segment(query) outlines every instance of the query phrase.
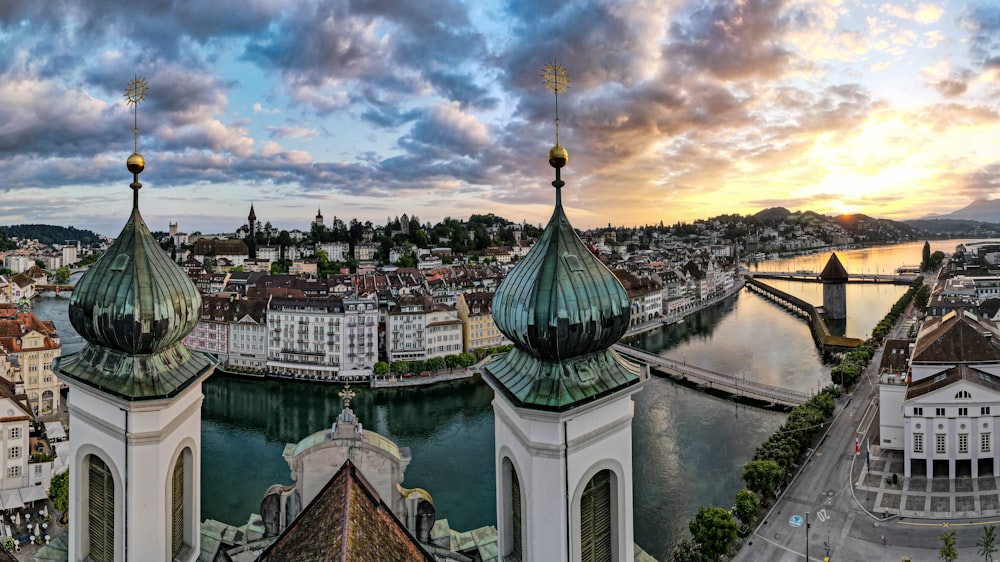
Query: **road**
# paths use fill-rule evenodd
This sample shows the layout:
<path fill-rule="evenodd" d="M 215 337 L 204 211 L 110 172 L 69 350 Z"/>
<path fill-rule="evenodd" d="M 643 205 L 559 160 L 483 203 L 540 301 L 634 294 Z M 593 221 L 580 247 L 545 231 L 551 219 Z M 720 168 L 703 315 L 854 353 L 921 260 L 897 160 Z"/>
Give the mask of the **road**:
<path fill-rule="evenodd" d="M 874 419 L 873 429 L 877 430 L 877 368 L 881 361 L 881 349 L 876 355 L 853 394 L 840 405 L 834 422 L 799 474 L 746 541 L 734 560 L 748 562 L 802 560 L 806 558 L 807 542 L 805 519 L 808 513 L 808 559 L 821 562 L 828 552 L 824 545 L 829 544 L 829 556 L 832 561 L 902 560 L 904 556 L 916 561 L 939 560 L 940 538 L 945 531 L 956 531 L 958 560 L 981 560 L 975 544 L 982 536 L 984 525 L 1000 525 L 998 518 L 965 520 L 939 520 L 896 518 L 883 519 L 865 509 L 864 490 L 856 499 L 853 486 L 864 465 L 866 432 Z M 797 515 L 804 521 L 800 527 L 793 527 L 789 519 Z M 855 435 L 860 435 L 861 453 L 855 457 Z M 906 322 L 900 322 L 891 337 L 898 337 Z"/>

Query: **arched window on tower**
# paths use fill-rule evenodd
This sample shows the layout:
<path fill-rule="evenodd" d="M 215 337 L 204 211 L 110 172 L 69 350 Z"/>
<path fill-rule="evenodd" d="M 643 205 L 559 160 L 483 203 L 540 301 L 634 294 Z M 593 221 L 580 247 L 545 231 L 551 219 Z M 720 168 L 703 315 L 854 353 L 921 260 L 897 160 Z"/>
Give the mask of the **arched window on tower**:
<path fill-rule="evenodd" d="M 521 489 L 517 472 L 509 458 L 504 457 L 502 465 L 504 500 L 504 516 L 505 552 L 504 560 L 523 562 L 523 533 L 522 522 L 523 518 Z"/>
<path fill-rule="evenodd" d="M 611 562 L 616 549 L 612 534 L 612 506 L 613 501 L 611 472 L 606 469 L 597 473 L 587 484 L 582 495 L 580 504 L 581 558 L 583 562 Z"/>
<path fill-rule="evenodd" d="M 178 458 L 175 464 L 172 475 L 171 530 L 172 541 L 171 548 L 172 557 L 178 557 L 184 544 L 184 456 L 182 453 Z"/>
<path fill-rule="evenodd" d="M 88 480 L 88 522 L 89 558 L 95 562 L 114 562 L 115 532 L 115 512 L 114 481 L 111 473 L 107 466 L 99 457 L 92 455 L 89 457 Z"/>

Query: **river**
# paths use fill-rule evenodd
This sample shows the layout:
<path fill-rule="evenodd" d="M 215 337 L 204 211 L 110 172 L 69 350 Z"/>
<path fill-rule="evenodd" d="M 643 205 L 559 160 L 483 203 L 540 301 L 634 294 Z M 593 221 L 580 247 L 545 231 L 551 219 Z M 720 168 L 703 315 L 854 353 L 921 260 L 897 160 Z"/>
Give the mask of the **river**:
<path fill-rule="evenodd" d="M 637 396 L 633 427 L 634 514 L 636 542 L 659 560 L 667 560 L 673 544 L 687 533 L 687 523 L 701 505 L 729 506 L 741 486 L 741 471 L 756 447 L 784 422 L 784 414 L 747 407 L 675 384 L 669 379 L 652 376 Z M 240 525 L 255 511 L 266 488 L 273 483 L 290 483 L 289 470 L 281 456 L 284 445 L 328 426 L 340 411 L 339 387 L 332 385 L 250 380 L 214 375 L 204 385 L 202 437 L 202 517 Z M 454 529 L 465 530 L 495 523 L 492 392 L 481 380 L 473 380 L 430 387 L 403 389 L 360 390 L 351 404 L 366 427 L 411 448 L 413 459 L 407 470 L 404 486 L 426 488 L 433 496 L 439 517 L 447 518 Z M 739 374 L 753 380 L 810 392 L 829 383 L 829 369 L 814 346 L 807 322 L 753 293 L 744 291 L 684 321 L 631 339 L 631 344 L 716 371 Z M 897 285 L 848 285 L 848 336 L 864 337 L 906 289 Z M 837 252 L 848 272 L 891 271 L 897 266 L 919 264 L 922 242 Z M 55 321 L 67 353 L 77 350 L 84 344 L 68 323 L 66 298 L 38 298 L 32 307 L 38 316 Z M 828 253 L 757 264 L 759 270 L 823 269 Z M 818 305 L 822 303 L 821 284 L 774 281 L 775 285 Z M 932 249 L 951 252 L 958 241 L 932 241 Z"/>

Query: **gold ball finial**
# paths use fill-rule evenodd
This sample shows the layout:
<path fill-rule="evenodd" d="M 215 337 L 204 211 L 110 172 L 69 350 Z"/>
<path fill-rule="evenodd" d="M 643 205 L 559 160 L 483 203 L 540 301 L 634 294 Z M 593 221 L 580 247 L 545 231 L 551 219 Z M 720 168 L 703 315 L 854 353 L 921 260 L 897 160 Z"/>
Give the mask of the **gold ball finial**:
<path fill-rule="evenodd" d="M 558 144 L 550 149 L 548 157 L 548 160 L 551 166 L 558 169 L 564 167 L 568 162 L 568 151 L 562 146 Z"/>
<path fill-rule="evenodd" d="M 140 154 L 138 152 L 134 152 L 128 157 L 127 162 L 127 168 L 131 173 L 136 174 L 140 174 L 144 170 L 145 164 L 144 157 Z"/>

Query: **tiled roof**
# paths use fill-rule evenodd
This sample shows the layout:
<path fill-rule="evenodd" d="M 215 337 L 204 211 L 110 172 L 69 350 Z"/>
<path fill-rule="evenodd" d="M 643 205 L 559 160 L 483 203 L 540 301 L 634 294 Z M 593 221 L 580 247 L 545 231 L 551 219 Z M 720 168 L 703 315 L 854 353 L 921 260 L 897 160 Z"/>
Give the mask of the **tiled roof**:
<path fill-rule="evenodd" d="M 259 562 L 281 562 L 314 561 L 321 562 L 424 561 L 431 562 L 435 560 L 412 536 L 351 461 L 347 460 L 316 497 L 259 558 Z"/>
<path fill-rule="evenodd" d="M 921 396 L 963 380 L 995 391 L 1000 393 L 1000 378 L 970 366 L 966 365 L 957 365 L 946 370 L 933 377 L 928 377 L 909 385 L 905 399 L 909 400 Z"/>
<path fill-rule="evenodd" d="M 958 313 L 952 312 L 938 319 L 929 320 L 918 336 L 911 362 L 977 362 L 1000 361 L 1000 337 L 992 322 L 977 318 L 967 313 Z"/>
<path fill-rule="evenodd" d="M 830 258 L 820 275 L 820 279 L 827 281 L 846 281 L 849 279 L 849 275 L 837 256 L 836 253 L 832 253 Z"/>

